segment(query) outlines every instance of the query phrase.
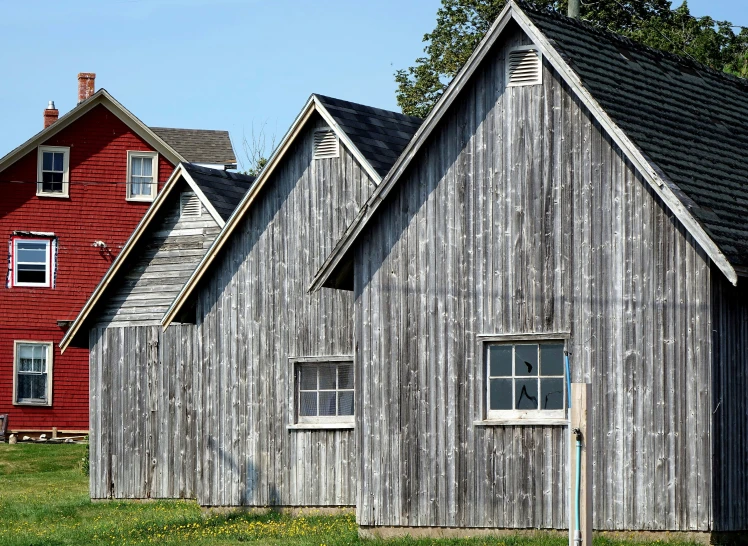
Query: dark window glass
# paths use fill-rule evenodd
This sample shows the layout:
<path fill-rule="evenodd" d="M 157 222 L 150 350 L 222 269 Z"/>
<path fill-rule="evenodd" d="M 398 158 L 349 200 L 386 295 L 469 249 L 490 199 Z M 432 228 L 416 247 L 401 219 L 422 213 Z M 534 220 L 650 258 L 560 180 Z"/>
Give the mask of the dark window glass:
<path fill-rule="evenodd" d="M 494 377 L 501 376 L 512 376 L 512 345 L 494 345 L 489 347 L 489 362 L 490 366 L 489 370 L 490 376 Z"/>
<path fill-rule="evenodd" d="M 540 410 L 553 410 L 564 409 L 564 378 L 558 378 L 544 379 L 542 377 L 540 381 L 541 389 Z"/>
<path fill-rule="evenodd" d="M 538 345 L 534 344 L 532 345 L 515 345 L 515 375 L 519 377 L 526 376 L 538 376 Z"/>
<path fill-rule="evenodd" d="M 541 352 L 540 364 L 541 368 L 540 375 L 545 376 L 564 376 L 564 346 L 561 344 L 544 344 L 540 346 L 540 354 Z"/>
<path fill-rule="evenodd" d="M 490 379 L 490 410 L 509 410 L 513 409 L 512 398 L 512 379 Z"/>
<path fill-rule="evenodd" d="M 515 409 L 522 410 L 535 410 L 539 409 L 538 398 L 538 381 L 535 379 L 531 379 L 527 380 L 516 380 L 515 389 L 515 394 L 516 404 Z"/>

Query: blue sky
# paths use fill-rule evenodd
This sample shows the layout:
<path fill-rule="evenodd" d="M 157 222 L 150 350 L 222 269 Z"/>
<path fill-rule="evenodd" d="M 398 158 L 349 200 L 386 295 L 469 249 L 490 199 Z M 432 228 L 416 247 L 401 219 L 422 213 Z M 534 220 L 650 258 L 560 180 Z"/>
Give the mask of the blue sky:
<path fill-rule="evenodd" d="M 0 15 L 0 157 L 41 129 L 43 108 L 53 99 L 62 115 L 77 103 L 77 72 L 96 72 L 96 89 L 103 87 L 148 125 L 229 130 L 239 156 L 243 137 L 250 138 L 264 126 L 266 134 L 280 139 L 310 94 L 316 92 L 396 111 L 394 70 L 409 66 L 423 51 L 422 35 L 432 29 L 440 0 L 315 0 L 89 0 L 4 2 Z M 691 13 L 748 25 L 748 8 L 743 0 L 690 0 Z"/>

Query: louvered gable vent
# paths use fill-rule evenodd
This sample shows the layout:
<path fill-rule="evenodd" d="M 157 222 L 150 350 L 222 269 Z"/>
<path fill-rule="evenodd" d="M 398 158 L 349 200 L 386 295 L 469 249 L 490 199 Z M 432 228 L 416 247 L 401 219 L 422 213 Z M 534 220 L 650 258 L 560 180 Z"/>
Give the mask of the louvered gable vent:
<path fill-rule="evenodd" d="M 338 147 L 339 147 L 337 135 L 330 129 L 323 129 L 314 132 L 314 159 L 318 159 L 338 157 L 339 151 Z"/>
<path fill-rule="evenodd" d="M 542 80 L 542 69 L 541 54 L 535 46 L 520 46 L 509 51 L 507 69 L 508 74 L 507 78 L 509 86 L 520 86 L 541 84 Z"/>
<path fill-rule="evenodd" d="M 200 200 L 194 192 L 183 192 L 180 196 L 180 218 L 197 218 L 201 216 L 202 209 Z"/>

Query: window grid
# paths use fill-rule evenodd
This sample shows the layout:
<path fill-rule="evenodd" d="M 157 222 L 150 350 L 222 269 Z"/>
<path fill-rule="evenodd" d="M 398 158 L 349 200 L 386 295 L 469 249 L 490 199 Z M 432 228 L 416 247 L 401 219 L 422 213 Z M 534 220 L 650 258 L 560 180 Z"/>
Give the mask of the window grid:
<path fill-rule="evenodd" d="M 486 414 L 488 418 L 564 418 L 568 405 L 566 387 L 566 374 L 563 360 L 564 346 L 562 342 L 551 342 L 539 343 L 528 340 L 527 342 L 505 343 L 487 343 L 486 348 Z M 492 409 L 492 380 L 504 380 L 511 381 L 511 408 Z M 510 365 L 511 369 L 511 374 L 492 373 L 491 358 L 491 352 L 492 348 L 510 349 L 511 353 Z M 518 362 L 517 351 L 518 347 L 525 349 L 530 348 L 535 348 L 536 363 L 535 361 L 536 372 L 531 374 L 517 374 Z M 518 383 L 535 382 L 536 408 L 518 408 Z M 542 409 L 544 391 L 543 386 L 544 379 L 549 386 L 551 381 L 561 382 L 558 391 L 545 392 L 546 404 L 548 406 L 548 396 L 556 392 L 560 392 L 562 399 L 561 409 Z M 555 348 L 561 360 L 555 364 L 560 368 L 560 373 L 548 374 L 543 373 L 543 359 L 544 347 L 548 353 Z M 550 368 L 550 354 L 548 354 Z"/>
<path fill-rule="evenodd" d="M 61 193 L 65 190 L 63 189 L 65 167 L 64 166 L 64 152 L 50 151 L 42 151 L 42 192 L 47 193 Z"/>
<path fill-rule="evenodd" d="M 297 423 L 353 422 L 354 389 L 353 380 L 353 362 L 346 362 L 298 363 L 296 370 L 297 396 Z M 309 382 L 313 375 L 313 383 Z M 329 381 L 334 378 L 334 382 Z"/>
<path fill-rule="evenodd" d="M 152 201 L 156 194 L 158 161 L 158 154 L 155 152 L 146 152 L 128 151 L 127 199 L 138 201 Z"/>
<path fill-rule="evenodd" d="M 51 343 L 16 342 L 16 390 L 14 402 L 18 404 L 49 405 L 49 380 L 49 371 L 50 367 L 49 356 L 51 348 Z"/>

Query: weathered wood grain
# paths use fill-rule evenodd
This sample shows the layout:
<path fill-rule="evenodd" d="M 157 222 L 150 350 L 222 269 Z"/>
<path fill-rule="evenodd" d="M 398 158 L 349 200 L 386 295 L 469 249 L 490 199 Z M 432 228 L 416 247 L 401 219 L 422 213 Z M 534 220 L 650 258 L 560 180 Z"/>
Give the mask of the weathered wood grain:
<path fill-rule="evenodd" d="M 705 388 L 711 382 L 710 327 L 710 261 L 560 77 L 545 64 L 542 86 L 504 88 L 504 49 L 527 41 L 518 31 L 488 54 L 479 72 L 465 86 L 442 123 L 368 227 L 356 251 L 354 288 L 357 377 L 357 431 L 361 460 L 358 518 L 361 525 L 566 528 L 567 522 L 567 436 L 564 428 L 545 426 L 475 426 L 483 417 L 485 400 L 484 357 L 480 334 L 569 333 L 573 381 L 593 383 L 592 420 L 595 437 L 595 529 L 709 530 L 711 522 L 709 395 Z M 398 407 L 398 422 L 384 408 Z M 396 464 L 389 461 L 393 452 L 403 459 Z"/>

